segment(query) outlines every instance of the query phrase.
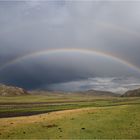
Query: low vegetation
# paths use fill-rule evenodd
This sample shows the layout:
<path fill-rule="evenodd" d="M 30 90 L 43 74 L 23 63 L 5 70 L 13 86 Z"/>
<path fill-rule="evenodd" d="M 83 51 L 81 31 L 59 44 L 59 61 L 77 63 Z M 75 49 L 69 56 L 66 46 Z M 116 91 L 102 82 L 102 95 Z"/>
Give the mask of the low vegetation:
<path fill-rule="evenodd" d="M 69 139 L 94 139 L 92 138 L 101 139 L 116 139 L 114 138 L 123 139 L 140 139 L 139 129 L 140 131 L 140 98 L 132 97 L 127 98 L 125 97 L 98 97 L 79 95 L 72 96 L 66 95 L 52 95 L 48 96 L 34 95 L 27 95 L 29 96 L 5 97 L 0 97 L 0 133 L 0 139 L 22 139 L 35 138 L 42 139 L 46 138 L 57 139 Z"/>

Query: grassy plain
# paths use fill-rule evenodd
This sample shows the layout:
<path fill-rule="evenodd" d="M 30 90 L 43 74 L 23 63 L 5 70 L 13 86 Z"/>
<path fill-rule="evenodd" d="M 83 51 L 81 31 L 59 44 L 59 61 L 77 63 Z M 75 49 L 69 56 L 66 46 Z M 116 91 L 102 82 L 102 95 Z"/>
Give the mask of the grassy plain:
<path fill-rule="evenodd" d="M 80 96 L 77 95 L 75 96 L 64 95 L 60 96 L 54 96 L 28 95 L 30 96 L 10 97 L 0 97 L 0 139 L 42 139 L 46 138 L 55 139 L 63 139 L 61 138 L 70 139 L 130 139 L 140 139 L 140 98 L 133 98 L 111 97 L 106 97 Z M 13 117 L 9 117 L 9 113 L 13 115 Z M 37 113 L 39 115 L 33 115 Z"/>

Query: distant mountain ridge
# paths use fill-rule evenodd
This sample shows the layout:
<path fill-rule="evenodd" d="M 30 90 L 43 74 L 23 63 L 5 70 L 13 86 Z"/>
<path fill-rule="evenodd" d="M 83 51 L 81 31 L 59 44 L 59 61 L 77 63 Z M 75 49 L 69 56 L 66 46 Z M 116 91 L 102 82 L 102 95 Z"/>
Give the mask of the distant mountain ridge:
<path fill-rule="evenodd" d="M 12 86 L 8 86 L 3 84 L 0 84 L 0 96 L 17 96 L 28 95 L 29 93 L 25 90 L 21 88 Z"/>
<path fill-rule="evenodd" d="M 89 90 L 87 91 L 75 92 L 78 94 L 82 94 L 94 96 L 117 96 L 119 95 L 109 91 L 105 91 L 93 90 Z"/>
<path fill-rule="evenodd" d="M 68 94 L 69 95 L 74 95 L 89 96 L 114 96 L 112 97 L 116 96 L 119 96 L 119 94 L 116 94 L 112 92 L 106 91 L 91 90 L 85 91 L 68 92 L 62 91 L 55 91 L 39 90 L 34 90 L 29 92 L 28 93 L 25 89 L 17 87 L 4 85 L 5 84 L 0 84 L 0 96 L 19 96 L 31 94 L 32 95 L 45 95 L 49 96 L 53 94 L 54 95 L 59 95 L 59 96 Z"/>
<path fill-rule="evenodd" d="M 128 91 L 123 94 L 122 97 L 140 97 L 140 87 L 139 89 L 131 90 Z"/>
<path fill-rule="evenodd" d="M 37 95 L 48 95 L 48 96 L 52 94 L 55 95 L 79 95 L 84 96 L 82 95 L 89 96 L 119 96 L 119 94 L 116 94 L 112 92 L 106 91 L 91 90 L 85 91 L 78 91 L 72 92 L 68 91 L 70 92 L 60 91 L 49 91 L 45 90 L 41 91 L 38 90 L 36 91 L 29 92 L 34 95 L 34 94 Z"/>

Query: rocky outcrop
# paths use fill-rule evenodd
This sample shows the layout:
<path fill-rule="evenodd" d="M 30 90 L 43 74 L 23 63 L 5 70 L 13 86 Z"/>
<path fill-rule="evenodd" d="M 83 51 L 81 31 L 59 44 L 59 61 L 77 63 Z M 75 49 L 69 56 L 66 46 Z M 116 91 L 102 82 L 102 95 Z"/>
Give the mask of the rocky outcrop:
<path fill-rule="evenodd" d="M 0 96 L 17 96 L 28 95 L 29 93 L 25 90 L 21 88 L 12 86 L 8 86 L 6 85 L 0 84 Z"/>

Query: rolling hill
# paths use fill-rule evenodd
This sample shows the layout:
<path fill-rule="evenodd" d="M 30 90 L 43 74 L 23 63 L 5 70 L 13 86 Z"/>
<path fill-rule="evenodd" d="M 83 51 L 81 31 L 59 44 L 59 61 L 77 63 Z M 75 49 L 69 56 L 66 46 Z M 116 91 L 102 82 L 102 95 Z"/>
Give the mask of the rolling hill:
<path fill-rule="evenodd" d="M 131 90 L 128 91 L 121 96 L 123 97 L 140 97 L 140 87 L 139 89 Z"/>
<path fill-rule="evenodd" d="M 90 90 L 86 91 L 76 92 L 76 94 L 86 95 L 91 96 L 117 96 L 119 95 L 112 92 L 106 91 L 93 90 Z"/>
<path fill-rule="evenodd" d="M 29 92 L 33 95 L 48 95 L 46 96 L 54 95 L 58 96 L 67 95 L 72 95 L 70 96 L 74 95 L 75 97 L 75 95 L 88 96 L 119 96 L 119 95 L 112 92 L 106 91 L 91 90 L 85 91 L 78 91 L 72 92 L 58 91 L 53 91 L 41 90 L 43 91 L 39 90 L 37 91 L 31 91 Z"/>

